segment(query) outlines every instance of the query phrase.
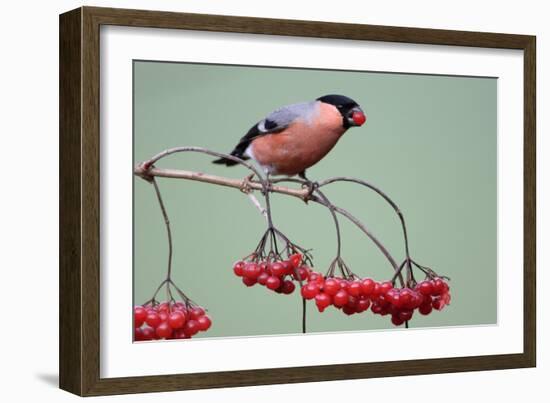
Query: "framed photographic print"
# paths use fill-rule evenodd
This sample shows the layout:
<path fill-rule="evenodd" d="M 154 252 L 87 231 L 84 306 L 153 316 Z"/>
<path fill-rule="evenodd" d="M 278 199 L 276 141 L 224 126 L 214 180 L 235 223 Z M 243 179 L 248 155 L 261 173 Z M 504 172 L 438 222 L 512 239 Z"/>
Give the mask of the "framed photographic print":
<path fill-rule="evenodd" d="M 530 367 L 536 365 L 535 281 L 535 37 L 520 35 L 83 7 L 60 15 L 60 388 L 83 396 Z"/>

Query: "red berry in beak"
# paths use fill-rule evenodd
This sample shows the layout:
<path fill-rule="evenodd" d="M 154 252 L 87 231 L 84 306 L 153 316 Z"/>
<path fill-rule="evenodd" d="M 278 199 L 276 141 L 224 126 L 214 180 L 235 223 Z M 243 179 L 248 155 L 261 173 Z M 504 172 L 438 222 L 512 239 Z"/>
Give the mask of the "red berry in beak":
<path fill-rule="evenodd" d="M 366 117 L 364 113 L 359 111 L 355 111 L 354 113 L 353 111 L 352 118 L 353 120 L 357 126 L 360 126 L 364 124 L 366 120 Z"/>

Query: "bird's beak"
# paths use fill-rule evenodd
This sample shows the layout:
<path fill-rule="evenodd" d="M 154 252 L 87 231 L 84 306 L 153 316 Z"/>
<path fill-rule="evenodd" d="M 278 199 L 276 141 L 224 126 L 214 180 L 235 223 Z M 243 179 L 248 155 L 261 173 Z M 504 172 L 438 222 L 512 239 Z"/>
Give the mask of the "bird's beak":
<path fill-rule="evenodd" d="M 348 122 L 350 126 L 361 126 L 365 123 L 366 119 L 366 116 L 363 111 L 360 107 L 356 107 L 352 109 L 351 109 L 348 115 Z"/>

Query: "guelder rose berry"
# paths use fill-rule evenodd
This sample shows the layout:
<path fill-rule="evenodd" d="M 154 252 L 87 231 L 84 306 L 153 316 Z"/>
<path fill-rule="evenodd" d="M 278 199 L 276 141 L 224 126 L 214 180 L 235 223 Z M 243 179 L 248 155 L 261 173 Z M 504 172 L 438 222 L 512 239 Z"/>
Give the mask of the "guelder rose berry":
<path fill-rule="evenodd" d="M 252 255 L 252 260 L 248 262 L 240 261 L 234 265 L 233 270 L 236 276 L 242 277 L 242 281 L 246 286 L 250 287 L 256 284 L 260 284 L 270 290 L 279 294 L 292 294 L 296 288 L 295 282 L 307 281 L 312 270 L 306 266 L 302 265 L 302 254 L 295 253 L 289 256 L 287 260 L 275 260 L 269 259 L 263 260 L 255 254 Z"/>
<path fill-rule="evenodd" d="M 320 293 L 315 296 L 315 299 L 316 305 L 319 311 L 322 312 L 332 303 L 331 298 L 328 294 L 322 293 Z"/>
<path fill-rule="evenodd" d="M 193 304 L 189 301 L 185 302 L 170 301 L 161 303 L 149 303 L 142 306 L 138 306 L 134 308 L 134 340 L 138 342 L 161 339 L 186 339 L 190 338 L 198 332 L 208 330 L 212 325 L 211 319 L 207 316 L 204 308 Z M 144 313 L 146 318 L 142 321 Z"/>
<path fill-rule="evenodd" d="M 322 312 L 331 305 L 340 310 L 347 315 L 352 315 L 370 310 L 371 312 L 382 316 L 391 315 L 391 321 L 395 326 L 399 326 L 413 319 L 415 309 L 423 315 L 428 315 L 434 310 L 442 310 L 445 306 L 450 304 L 450 298 L 449 287 L 446 281 L 440 278 L 422 281 L 411 288 L 407 287 L 401 288 L 395 287 L 391 280 L 380 283 L 368 278 L 364 279 L 348 279 L 336 276 L 325 277 L 318 272 L 311 272 L 307 283 L 303 285 L 300 291 L 304 299 L 314 299 L 318 310 Z"/>

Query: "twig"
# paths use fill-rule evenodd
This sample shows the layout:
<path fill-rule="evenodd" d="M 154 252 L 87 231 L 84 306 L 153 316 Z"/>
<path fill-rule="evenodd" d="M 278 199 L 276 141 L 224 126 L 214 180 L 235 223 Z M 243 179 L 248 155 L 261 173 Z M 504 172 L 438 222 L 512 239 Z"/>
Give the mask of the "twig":
<path fill-rule="evenodd" d="M 150 161 L 158 161 L 159 158 L 154 157 L 153 159 L 137 165 L 134 171 L 135 174 L 149 181 L 156 176 L 168 178 L 173 178 L 186 179 L 240 189 L 247 186 L 251 189 L 263 190 L 269 186 L 256 181 L 239 180 L 196 172 L 151 167 Z M 364 224 L 345 209 L 332 205 L 335 212 L 341 214 L 353 223 L 365 233 L 374 243 L 387 259 L 390 263 L 395 272 L 398 268 L 396 261 L 382 243 L 368 229 Z M 283 194 L 301 199 L 315 202 L 324 206 L 330 208 L 329 204 L 320 198 L 314 195 L 309 195 L 309 189 L 294 189 L 282 186 L 270 185 L 269 191 L 275 193 Z M 178 149 L 173 152 L 189 151 L 194 151 L 196 148 L 188 147 Z M 206 152 L 208 154 L 216 156 L 225 156 L 225 154 Z M 289 180 L 287 178 L 279 180 L 275 178 L 274 182 Z M 292 182 L 303 183 L 297 179 L 291 179 Z M 250 168 L 256 173 L 258 171 L 254 168 Z M 248 167 L 250 165 L 245 163 L 242 164 Z M 165 156 L 169 155 L 160 153 Z"/>
<path fill-rule="evenodd" d="M 323 181 L 318 184 L 318 188 L 332 183 L 339 182 L 350 182 L 362 185 L 372 190 L 382 197 L 393 209 L 398 216 L 401 224 L 404 238 L 405 251 L 407 260 L 407 264 L 409 272 L 412 272 L 411 260 L 410 256 L 409 247 L 408 237 L 406 225 L 404 217 L 400 209 L 394 201 L 384 192 L 379 188 L 372 184 L 363 180 L 357 178 L 345 177 L 333 177 L 335 178 L 330 178 Z"/>
<path fill-rule="evenodd" d="M 242 179 L 236 179 L 224 177 L 198 172 L 182 170 L 170 169 L 153 167 L 147 170 L 144 162 L 136 166 L 134 170 L 135 175 L 145 178 L 158 177 L 184 179 L 212 184 L 239 189 L 243 189 L 247 187 L 251 190 L 258 190 L 263 191 L 264 188 L 262 183 L 257 181 L 249 181 Z M 284 194 L 306 200 L 309 193 L 307 189 L 294 189 L 286 187 L 271 185 L 270 192 Z"/>
<path fill-rule="evenodd" d="M 248 193 L 247 195 L 256 208 L 258 209 L 261 215 L 263 215 L 266 219 L 267 221 L 267 213 L 266 209 L 262 206 L 258 200 L 254 195 L 253 193 Z"/>
<path fill-rule="evenodd" d="M 154 177 L 150 180 L 154 187 L 155 191 L 161 210 L 164 220 L 166 228 L 168 240 L 168 249 L 169 247 L 168 256 L 168 264 L 166 280 L 164 281 L 170 281 L 171 279 L 172 260 L 173 250 L 173 246 L 172 237 L 169 219 L 166 210 L 161 194 L 159 190 L 158 185 Z"/>

